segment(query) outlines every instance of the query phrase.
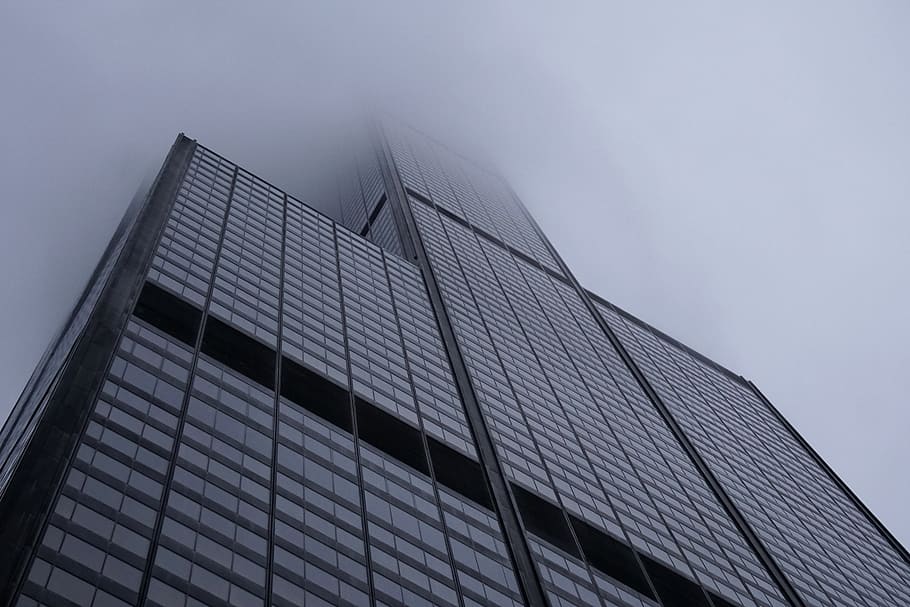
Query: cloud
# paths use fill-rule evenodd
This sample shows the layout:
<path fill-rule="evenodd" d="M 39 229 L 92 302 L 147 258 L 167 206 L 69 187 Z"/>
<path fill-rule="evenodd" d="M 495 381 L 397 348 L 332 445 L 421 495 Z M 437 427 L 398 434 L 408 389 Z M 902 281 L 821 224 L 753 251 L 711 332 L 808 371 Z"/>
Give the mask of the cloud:
<path fill-rule="evenodd" d="M 902 512 L 910 487 L 893 476 L 910 457 L 906 441 L 910 322 L 907 318 L 910 205 L 910 84 L 906 75 L 908 5 L 871 1 L 747 7 L 707 2 L 675 7 L 581 2 L 558 11 L 542 3 L 299 3 L 167 2 L 145 3 L 8 3 L 0 20 L 0 117 L 0 173 L 4 205 L 0 233 L 0 274 L 4 281 L 0 327 L 0 401 L 12 404 L 55 328 L 71 307 L 139 181 L 157 167 L 178 130 L 318 206 L 312 186 L 339 128 L 366 108 L 383 107 L 499 165 L 585 285 L 758 382 L 760 386 L 905 543 L 910 542 L 910 524 Z"/>

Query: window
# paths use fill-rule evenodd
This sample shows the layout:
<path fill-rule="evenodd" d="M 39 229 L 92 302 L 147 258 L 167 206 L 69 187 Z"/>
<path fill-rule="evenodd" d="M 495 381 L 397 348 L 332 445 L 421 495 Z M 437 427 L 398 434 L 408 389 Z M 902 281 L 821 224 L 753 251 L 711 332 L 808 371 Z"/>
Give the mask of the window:
<path fill-rule="evenodd" d="M 264 386 L 268 388 L 274 388 L 275 361 L 276 355 L 274 350 L 214 317 L 209 316 L 206 323 L 202 346 L 202 351 L 222 363 Z"/>
<path fill-rule="evenodd" d="M 141 292 L 133 312 L 135 316 L 159 328 L 174 337 L 191 346 L 195 345 L 201 319 L 201 311 L 194 306 L 163 289 L 147 281 Z"/>
<path fill-rule="evenodd" d="M 365 401 L 357 396 L 356 403 L 358 434 L 361 439 L 399 461 L 423 473 L 428 475 L 428 468 L 420 431 Z"/>
<path fill-rule="evenodd" d="M 352 427 L 351 420 L 349 394 L 345 389 L 283 356 L 281 364 L 281 395 L 327 421 L 345 430 L 350 432 Z"/>
<path fill-rule="evenodd" d="M 436 479 L 439 483 L 460 494 L 470 500 L 487 508 L 493 508 L 487 487 L 487 483 L 479 463 L 463 455 L 432 437 L 427 438 L 433 468 Z"/>
<path fill-rule="evenodd" d="M 528 531 L 538 536 L 574 556 L 579 556 L 577 547 L 562 511 L 559 507 L 539 497 L 516 484 L 511 483 L 512 491 L 522 519 Z"/>

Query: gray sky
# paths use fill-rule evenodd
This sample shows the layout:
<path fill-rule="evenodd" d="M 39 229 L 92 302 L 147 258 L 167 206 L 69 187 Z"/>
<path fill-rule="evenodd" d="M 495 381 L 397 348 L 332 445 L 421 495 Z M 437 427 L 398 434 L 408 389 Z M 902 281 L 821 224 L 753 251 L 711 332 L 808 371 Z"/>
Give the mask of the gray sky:
<path fill-rule="evenodd" d="M 555 11 L 542 3 L 350 3 L 279 3 L 257 12 L 250 3 L 5 2 L 0 7 L 0 183 L 3 189 L 0 228 L 0 415 L 5 417 L 57 325 L 68 313 L 140 180 L 157 166 L 180 130 L 288 190 L 306 195 L 308 179 L 322 163 L 321 142 L 362 103 L 379 105 L 495 160 L 584 285 L 754 381 L 906 546 L 910 542 L 908 459 L 910 304 L 910 169 L 910 2 L 805 1 L 801 2 L 705 3 L 581 2 Z"/>

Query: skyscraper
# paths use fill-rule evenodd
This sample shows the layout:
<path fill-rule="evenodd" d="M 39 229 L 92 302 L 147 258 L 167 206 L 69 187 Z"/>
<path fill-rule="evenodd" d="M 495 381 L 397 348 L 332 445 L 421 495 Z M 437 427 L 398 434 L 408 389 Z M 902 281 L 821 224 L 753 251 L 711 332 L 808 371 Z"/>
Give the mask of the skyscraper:
<path fill-rule="evenodd" d="M 150 191 L 133 201 L 76 308 L 29 381 L 0 436 L 0 601 L 18 606 L 379 605 L 714 606 L 910 605 L 910 556 L 751 383 L 582 288 L 503 179 L 409 128 L 384 126 L 353 150 L 350 170 L 340 179 L 334 220 L 186 137 L 179 135 Z"/>

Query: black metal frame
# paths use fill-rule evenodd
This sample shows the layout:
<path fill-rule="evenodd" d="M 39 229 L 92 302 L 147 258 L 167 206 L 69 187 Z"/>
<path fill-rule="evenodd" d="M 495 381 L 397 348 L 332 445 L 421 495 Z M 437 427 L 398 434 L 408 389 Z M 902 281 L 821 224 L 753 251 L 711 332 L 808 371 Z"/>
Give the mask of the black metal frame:
<path fill-rule="evenodd" d="M 126 219 L 134 209 L 130 209 L 112 243 L 125 231 L 129 232 L 126 242 L 80 336 L 60 372 L 58 379 L 47 395 L 47 407 L 21 459 L 0 504 L 0 544 L 5 548 L 0 554 L 0 603 L 9 605 L 22 582 L 56 497 L 66 469 L 90 416 L 92 402 L 102 385 L 117 344 L 142 287 L 144 277 L 170 210 L 197 143 L 180 133 L 177 137 L 147 196 L 139 201 L 134 221 Z M 114 248 L 110 246 L 98 266 L 102 267 Z M 90 290 L 98 276 L 97 269 L 85 291 Z"/>

